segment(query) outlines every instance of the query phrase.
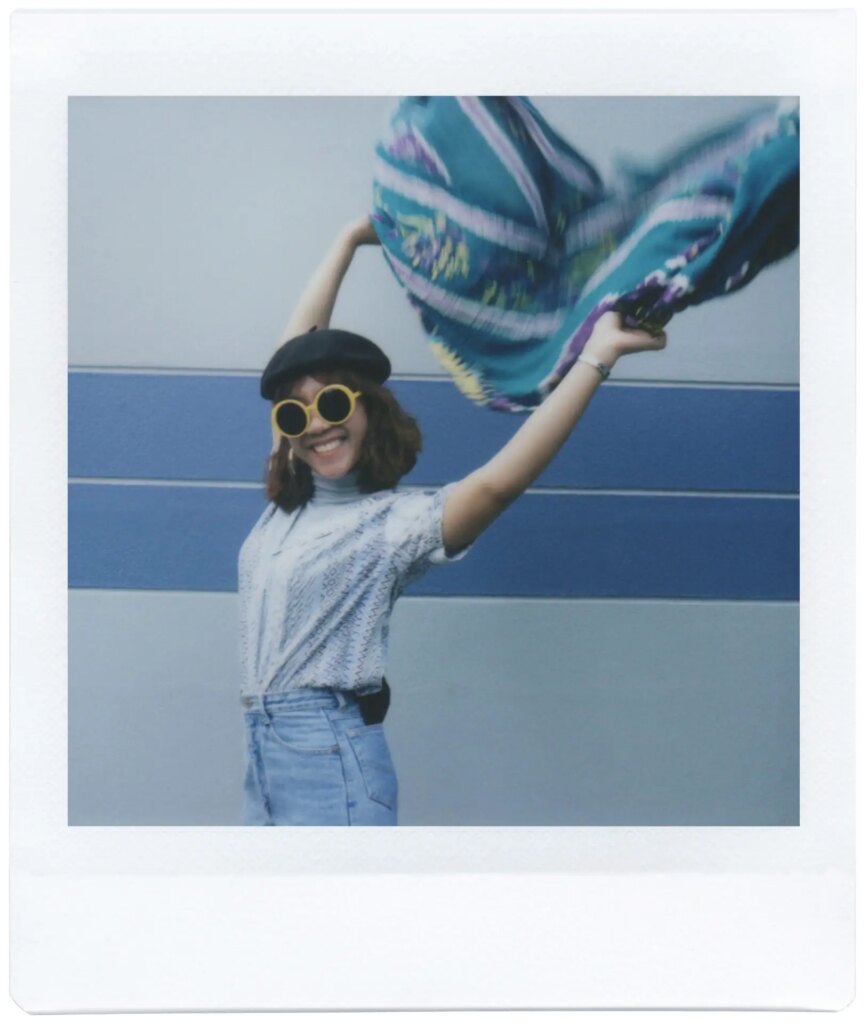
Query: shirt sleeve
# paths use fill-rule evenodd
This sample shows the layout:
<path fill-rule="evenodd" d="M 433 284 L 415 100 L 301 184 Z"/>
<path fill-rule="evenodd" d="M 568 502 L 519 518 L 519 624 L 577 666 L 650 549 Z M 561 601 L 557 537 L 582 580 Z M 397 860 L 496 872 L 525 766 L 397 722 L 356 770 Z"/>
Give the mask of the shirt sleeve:
<path fill-rule="evenodd" d="M 453 563 L 461 559 L 471 550 L 472 544 L 450 554 L 446 553 L 443 538 L 443 512 L 447 494 L 456 484 L 450 483 L 435 491 L 408 491 L 399 493 L 390 512 L 386 530 L 387 539 L 396 556 L 401 573 L 407 577 L 406 582 L 419 576 L 433 565 Z"/>

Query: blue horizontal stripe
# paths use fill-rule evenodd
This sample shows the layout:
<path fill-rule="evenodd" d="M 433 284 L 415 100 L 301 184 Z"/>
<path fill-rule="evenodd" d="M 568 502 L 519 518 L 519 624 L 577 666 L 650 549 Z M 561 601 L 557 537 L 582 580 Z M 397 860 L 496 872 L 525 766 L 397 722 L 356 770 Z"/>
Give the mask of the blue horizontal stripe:
<path fill-rule="evenodd" d="M 607 385 L 596 395 L 577 429 L 537 482 L 539 486 L 580 488 L 798 493 L 799 397 L 797 391 L 691 387 L 626 387 Z M 270 445 L 269 406 L 258 395 L 258 379 L 241 376 L 99 373 L 79 371 L 69 375 L 69 470 L 71 477 L 253 482 L 262 480 Z M 515 432 L 525 416 L 493 412 L 473 405 L 447 381 L 394 381 L 391 386 L 402 404 L 420 421 L 425 445 L 417 467 L 403 481 L 409 484 L 439 484 L 462 477 L 488 460 Z"/>
<path fill-rule="evenodd" d="M 799 533 L 798 502 L 786 499 L 527 494 L 518 500 L 479 540 L 465 559 L 453 565 L 434 568 L 408 591 L 420 595 L 451 595 L 798 600 Z M 80 484 L 69 487 L 69 583 L 79 588 L 158 589 L 201 591 L 235 591 L 237 584 L 237 555 L 242 542 L 264 507 L 262 494 L 249 488 Z"/>

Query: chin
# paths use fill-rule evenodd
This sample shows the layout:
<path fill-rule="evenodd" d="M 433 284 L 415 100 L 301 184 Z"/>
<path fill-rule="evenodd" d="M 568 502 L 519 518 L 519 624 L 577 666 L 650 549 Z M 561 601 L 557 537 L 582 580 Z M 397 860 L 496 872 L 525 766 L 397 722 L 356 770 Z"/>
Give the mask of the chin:
<path fill-rule="evenodd" d="M 335 466 L 325 466 L 327 467 L 315 468 L 315 470 L 320 476 L 332 479 L 338 479 L 346 474 L 350 471 L 351 467 Z"/>
<path fill-rule="evenodd" d="M 338 479 L 350 472 L 356 467 L 358 460 L 348 459 L 343 459 L 333 463 L 329 463 L 324 460 L 319 461 L 319 464 L 311 464 L 311 468 L 321 476 L 331 479 Z"/>

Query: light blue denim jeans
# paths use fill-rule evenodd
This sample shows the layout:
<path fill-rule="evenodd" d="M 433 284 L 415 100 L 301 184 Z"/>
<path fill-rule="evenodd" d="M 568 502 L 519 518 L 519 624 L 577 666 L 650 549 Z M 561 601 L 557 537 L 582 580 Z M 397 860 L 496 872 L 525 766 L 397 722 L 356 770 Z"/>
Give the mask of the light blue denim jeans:
<path fill-rule="evenodd" d="M 398 784 L 382 725 L 365 725 L 354 694 L 338 690 L 305 688 L 263 696 L 243 698 L 247 762 L 245 779 L 243 821 L 244 825 L 397 825 Z"/>

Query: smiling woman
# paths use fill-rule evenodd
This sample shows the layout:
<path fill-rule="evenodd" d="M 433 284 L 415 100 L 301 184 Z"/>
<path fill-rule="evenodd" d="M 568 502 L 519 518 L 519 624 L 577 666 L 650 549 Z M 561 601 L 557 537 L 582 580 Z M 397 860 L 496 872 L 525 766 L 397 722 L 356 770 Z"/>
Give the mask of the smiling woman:
<path fill-rule="evenodd" d="M 429 493 L 394 491 L 395 483 L 414 465 L 421 441 L 419 428 L 378 380 L 389 363 L 375 345 L 358 335 L 326 329 L 283 343 L 263 375 L 262 392 L 273 399 L 272 425 L 280 440 L 270 459 L 267 488 L 271 501 L 243 545 L 238 565 L 248 758 L 244 819 L 247 824 L 396 825 L 398 786 L 381 722 L 367 713 L 383 688 L 390 611 L 403 588 L 432 564 L 461 557 L 464 552 L 445 552 L 440 521 L 448 487 Z"/>
<path fill-rule="evenodd" d="M 396 490 L 397 483 L 413 467 L 421 447 L 420 431 L 384 384 L 391 372 L 390 361 L 375 343 L 356 334 L 328 327 L 337 292 L 357 246 L 378 241 L 367 216 L 343 230 L 303 293 L 281 343 L 262 375 L 260 394 L 270 402 L 274 440 L 265 487 L 270 502 L 242 546 L 239 559 L 239 594 L 247 750 L 244 822 L 249 824 L 396 825 L 398 783 L 381 723 L 364 715 L 364 701 L 383 688 L 391 611 L 404 588 L 436 564 L 461 559 L 478 536 L 535 480 L 566 440 L 601 382 L 621 355 L 665 346 L 665 336 L 624 329 L 616 313 L 601 317 L 580 358 L 555 391 L 492 459 L 464 478 L 429 492 Z"/>

